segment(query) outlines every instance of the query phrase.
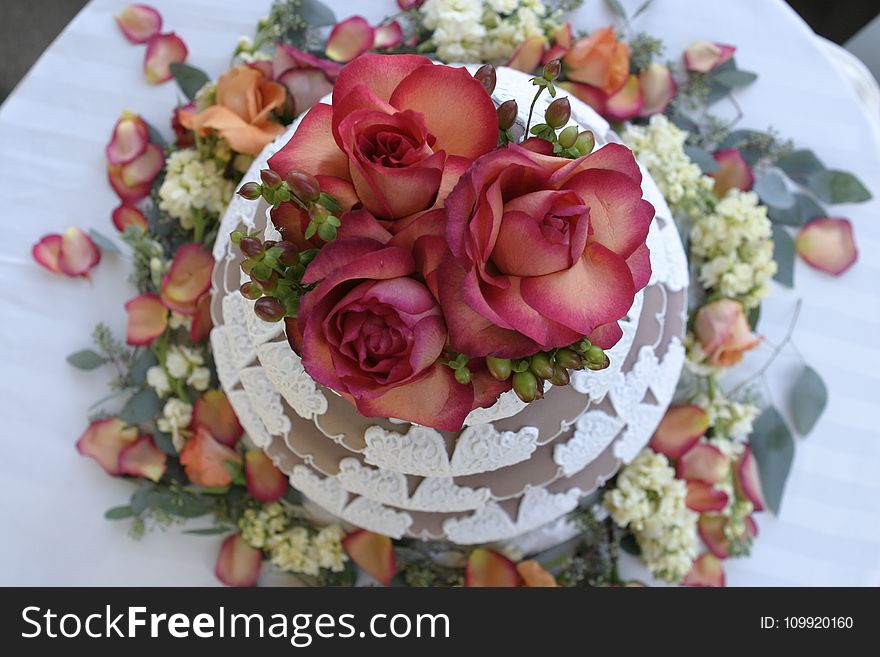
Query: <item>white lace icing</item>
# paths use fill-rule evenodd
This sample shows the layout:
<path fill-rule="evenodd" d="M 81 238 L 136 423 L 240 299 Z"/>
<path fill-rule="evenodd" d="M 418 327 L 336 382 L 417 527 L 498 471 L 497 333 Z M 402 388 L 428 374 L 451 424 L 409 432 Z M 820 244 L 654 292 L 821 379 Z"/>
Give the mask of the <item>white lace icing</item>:
<path fill-rule="evenodd" d="M 268 430 L 271 434 L 282 435 L 289 433 L 291 429 L 291 420 L 286 414 L 280 396 L 267 376 L 265 370 L 261 367 L 250 367 L 240 371 L 241 382 L 244 389 L 248 394 L 252 405 Z"/>
<path fill-rule="evenodd" d="M 314 380 L 305 372 L 300 358 L 290 347 L 286 341 L 261 344 L 257 349 L 258 358 L 267 376 L 286 401 L 301 418 L 311 419 L 326 412 L 328 404 L 327 399 Z"/>
<path fill-rule="evenodd" d="M 597 458 L 613 439 L 624 425 L 624 420 L 619 417 L 611 416 L 601 411 L 590 411 L 581 416 L 577 421 L 575 431 L 571 439 L 564 443 L 557 445 L 554 449 L 554 461 L 561 467 L 563 475 L 570 476 L 582 470 L 591 462 Z"/>

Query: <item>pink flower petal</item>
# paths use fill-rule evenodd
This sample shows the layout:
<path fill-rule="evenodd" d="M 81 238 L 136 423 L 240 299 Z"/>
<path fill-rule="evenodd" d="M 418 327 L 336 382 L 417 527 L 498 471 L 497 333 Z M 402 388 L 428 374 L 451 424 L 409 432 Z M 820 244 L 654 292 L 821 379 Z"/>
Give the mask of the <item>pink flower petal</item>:
<path fill-rule="evenodd" d="M 686 506 L 692 510 L 701 513 L 716 511 L 722 511 L 727 505 L 729 499 L 727 493 L 722 490 L 715 489 L 712 485 L 699 481 L 689 481 L 687 485 Z"/>
<path fill-rule="evenodd" d="M 105 150 L 107 160 L 114 165 L 126 164 L 134 160 L 144 153 L 149 142 L 149 128 L 140 116 L 129 112 L 124 112 L 115 125 L 111 139 Z"/>
<path fill-rule="evenodd" d="M 485 548 L 477 548 L 470 553 L 465 570 L 465 587 L 519 587 L 523 583 L 514 563 L 501 553 Z"/>
<path fill-rule="evenodd" d="M 571 81 L 565 81 L 557 85 L 572 93 L 578 99 L 586 103 L 602 116 L 607 116 L 607 109 L 608 95 L 598 88 L 594 86 Z"/>
<path fill-rule="evenodd" d="M 725 576 L 722 563 L 717 557 L 710 553 L 706 553 L 694 561 L 692 568 L 683 581 L 683 586 L 716 587 L 725 587 Z"/>
<path fill-rule="evenodd" d="M 207 488 L 227 486 L 233 481 L 227 466 L 227 462 L 239 465 L 241 461 L 240 455 L 234 450 L 218 441 L 204 428 L 199 428 L 196 432 L 194 437 L 190 438 L 179 455 L 180 464 L 184 466 L 186 475 L 192 483 Z"/>
<path fill-rule="evenodd" d="M 198 344 L 205 340 L 210 334 L 213 324 L 210 310 L 211 304 L 211 294 L 203 294 L 197 303 L 195 313 L 193 317 L 190 329 L 190 341 L 194 344 Z"/>
<path fill-rule="evenodd" d="M 174 32 L 154 36 L 149 40 L 146 51 L 144 63 L 144 72 L 147 82 L 151 84 L 159 84 L 169 80 L 173 77 L 170 67 L 170 63 L 183 63 L 189 54 L 186 45 Z"/>
<path fill-rule="evenodd" d="M 730 472 L 730 464 L 727 458 L 717 447 L 704 443 L 698 443 L 684 454 L 680 459 L 678 463 L 676 476 L 687 481 L 697 480 L 710 484 L 720 483 L 726 479 Z"/>
<path fill-rule="evenodd" d="M 140 44 L 145 43 L 160 32 L 162 24 L 162 17 L 156 9 L 144 4 L 130 4 L 113 17 L 127 40 L 133 44 Z"/>
<path fill-rule="evenodd" d="M 709 416 L 703 409 L 695 405 L 670 406 L 657 428 L 649 444 L 653 450 L 672 459 L 678 459 L 692 448 L 707 431 L 709 424 Z"/>
<path fill-rule="evenodd" d="M 734 188 L 747 191 L 753 187 L 755 180 L 752 170 L 737 148 L 730 148 L 715 152 L 714 157 L 719 166 L 718 170 L 709 174 L 715 181 L 713 192 L 718 199 L 723 198 L 730 189 Z"/>
<path fill-rule="evenodd" d="M 707 514 L 705 513 L 700 516 L 698 523 L 698 530 L 701 538 L 714 556 L 720 559 L 726 559 L 729 555 L 730 541 L 725 537 L 724 530 L 727 520 L 724 515 L 716 514 Z"/>
<path fill-rule="evenodd" d="M 145 293 L 130 300 L 124 305 L 128 315 L 127 340 L 128 345 L 148 345 L 164 333 L 168 325 L 168 311 L 162 303 L 158 295 L 151 293 Z"/>
<path fill-rule="evenodd" d="M 148 227 L 148 221 L 145 215 L 135 206 L 123 202 L 118 207 L 113 210 L 112 217 L 113 224 L 119 232 L 124 232 L 125 228 L 130 225 L 136 225 L 142 227 L 145 231 Z"/>
<path fill-rule="evenodd" d="M 736 49 L 735 47 L 723 44 L 714 43 L 706 40 L 699 40 L 690 44 L 684 52 L 684 60 L 686 68 L 691 71 L 702 73 L 707 73 L 718 66 L 729 60 L 733 55 Z"/>
<path fill-rule="evenodd" d="M 544 54 L 546 43 L 546 38 L 541 35 L 535 35 L 527 38 L 516 48 L 507 64 L 510 67 L 528 73 L 533 73 L 541 63 Z"/>
<path fill-rule="evenodd" d="M 399 8 L 403 11 L 408 11 L 408 10 L 420 7 L 426 0 L 396 0 Z"/>
<path fill-rule="evenodd" d="M 653 62 L 640 72 L 639 79 L 644 103 L 640 113 L 641 117 L 646 117 L 663 112 L 677 93 L 678 87 L 671 72 L 665 65 Z"/>
<path fill-rule="evenodd" d="M 349 534 L 342 541 L 343 547 L 355 563 L 368 574 L 384 586 L 388 586 L 396 573 L 396 564 L 392 542 L 390 538 L 361 528 Z"/>
<path fill-rule="evenodd" d="M 59 265 L 59 261 L 61 250 L 62 236 L 59 234 L 49 234 L 40 239 L 32 248 L 32 255 L 36 262 L 46 269 L 54 273 L 63 273 Z"/>
<path fill-rule="evenodd" d="M 399 22 L 395 20 L 387 24 L 375 28 L 373 49 L 393 49 L 398 47 L 403 44 L 404 38 L 403 31 Z"/>
<path fill-rule="evenodd" d="M 161 297 L 165 306 L 171 310 L 190 316 L 195 314 L 197 302 L 210 287 L 214 261 L 212 255 L 203 248 L 201 244 L 192 243 L 182 245 L 176 252 L 170 269 L 164 276 L 162 282 Z"/>
<path fill-rule="evenodd" d="M 325 53 L 329 59 L 339 62 L 349 62 L 373 47 L 374 39 L 374 30 L 364 18 L 359 16 L 354 16 L 334 25 L 326 45 Z"/>
<path fill-rule="evenodd" d="M 62 272 L 69 276 L 80 276 L 87 277 L 89 271 L 100 262 L 101 253 L 88 234 L 76 227 L 72 227 L 65 230 L 62 236 L 60 253 L 58 264 Z"/>
<path fill-rule="evenodd" d="M 228 399 L 222 390 L 207 390 L 194 404 L 190 429 L 194 431 L 201 429 L 208 431 L 215 440 L 229 447 L 234 447 L 244 432 Z"/>
<path fill-rule="evenodd" d="M 248 491 L 253 498 L 264 503 L 276 501 L 282 498 L 287 493 L 288 483 L 286 475 L 280 471 L 262 450 L 248 450 L 245 454 L 245 477 Z"/>
<path fill-rule="evenodd" d="M 741 457 L 734 472 L 736 487 L 741 494 L 752 503 L 755 511 L 761 511 L 765 509 L 765 504 L 756 460 L 750 446 L 747 446 L 745 451 Z"/>
<path fill-rule="evenodd" d="M 119 457 L 122 450 L 129 445 L 135 442 L 138 436 L 138 431 L 136 427 L 129 426 L 119 418 L 108 418 L 92 422 L 76 443 L 76 447 L 80 454 L 90 457 L 97 461 L 108 474 L 115 475 L 121 474 L 119 466 Z"/>
<path fill-rule="evenodd" d="M 219 580 L 228 586 L 235 587 L 250 587 L 255 585 L 259 577 L 263 555 L 261 551 L 252 547 L 243 539 L 241 534 L 236 534 L 226 538 L 221 547 L 215 567 L 215 574 Z"/>
<path fill-rule="evenodd" d="M 851 223 L 847 218 L 816 218 L 806 223 L 800 230 L 795 240 L 796 250 L 808 265 L 821 271 L 837 276 L 843 274 L 856 262 L 858 255 Z"/>
<path fill-rule="evenodd" d="M 123 202 L 129 204 L 134 204 L 149 195 L 152 183 L 164 166 L 164 153 L 158 145 L 150 143 L 142 154 L 130 163 L 122 165 L 115 165 L 108 163 L 108 178 L 114 190 Z"/>
<path fill-rule="evenodd" d="M 608 98 L 604 115 L 611 120 L 616 121 L 624 121 L 638 116 L 642 110 L 644 102 L 641 86 L 638 75 L 630 75 L 625 83 L 621 88 Z"/>
<path fill-rule="evenodd" d="M 156 445 L 152 435 L 145 435 L 139 437 L 136 441 L 123 448 L 119 455 L 119 469 L 122 474 L 146 478 L 157 483 L 164 474 L 167 468 L 166 461 L 168 456 Z"/>

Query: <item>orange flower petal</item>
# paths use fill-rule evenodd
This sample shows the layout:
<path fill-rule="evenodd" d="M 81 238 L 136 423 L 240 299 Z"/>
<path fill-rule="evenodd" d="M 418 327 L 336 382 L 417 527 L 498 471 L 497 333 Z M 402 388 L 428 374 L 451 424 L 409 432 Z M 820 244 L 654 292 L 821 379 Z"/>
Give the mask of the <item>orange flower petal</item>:
<path fill-rule="evenodd" d="M 657 428 L 649 444 L 654 451 L 663 454 L 672 459 L 677 459 L 693 447 L 705 433 L 709 426 L 709 416 L 703 409 L 695 405 L 670 406 Z"/>
<path fill-rule="evenodd" d="M 510 67 L 528 73 L 533 73 L 541 63 L 545 51 L 546 43 L 545 37 L 541 35 L 536 35 L 527 38 L 516 48 L 507 64 Z"/>
<path fill-rule="evenodd" d="M 144 4 L 129 4 L 120 13 L 115 15 L 114 19 L 127 40 L 133 44 L 140 44 L 145 43 L 160 32 L 162 24 L 162 17 L 156 9 Z"/>
<path fill-rule="evenodd" d="M 210 287 L 214 261 L 212 255 L 203 249 L 202 245 L 194 243 L 181 245 L 176 252 L 170 269 L 164 276 L 162 281 L 161 298 L 166 307 L 182 314 L 191 315 L 195 314 L 198 300 Z"/>
<path fill-rule="evenodd" d="M 164 333 L 168 325 L 168 311 L 162 303 L 158 295 L 151 293 L 145 293 L 128 301 L 125 305 L 128 316 L 127 341 L 128 345 L 147 345 Z"/>
<path fill-rule="evenodd" d="M 210 335 L 213 325 L 211 314 L 211 294 L 203 294 L 197 303 L 190 329 L 190 340 L 193 344 L 197 344 L 203 341 Z"/>
<path fill-rule="evenodd" d="M 470 553 L 465 570 L 465 587 L 518 587 L 523 583 L 514 563 L 505 556 L 495 551 L 483 548 L 477 548 Z"/>
<path fill-rule="evenodd" d="M 227 469 L 226 462 L 241 464 L 241 458 L 237 452 L 214 439 L 206 429 L 200 428 L 193 437 L 186 444 L 179 456 L 180 462 L 184 467 L 187 476 L 194 484 L 208 488 L 228 486 L 232 480 L 230 473 Z"/>
<path fill-rule="evenodd" d="M 676 473 L 676 477 L 689 481 L 697 480 L 709 484 L 716 484 L 726 480 L 730 472 L 730 463 L 726 456 L 716 447 L 705 443 L 699 443 L 686 452 L 679 460 Z"/>
<path fill-rule="evenodd" d="M 750 446 L 747 446 L 734 471 L 735 483 L 738 491 L 747 499 L 752 503 L 755 511 L 764 511 L 765 505 L 761 483 L 756 460 Z"/>
<path fill-rule="evenodd" d="M 119 463 L 119 457 L 122 450 L 129 445 L 135 442 L 138 436 L 138 428 L 129 426 L 119 418 L 109 418 L 92 422 L 76 443 L 76 447 L 80 454 L 90 457 L 97 461 L 108 474 L 115 475 L 121 474 Z"/>
<path fill-rule="evenodd" d="M 694 561 L 692 568 L 683 581 L 683 586 L 725 587 L 725 576 L 722 563 L 717 557 L 710 553 L 706 553 Z"/>
<path fill-rule="evenodd" d="M 144 74 L 148 83 L 157 84 L 170 80 L 173 76 L 170 69 L 170 63 L 182 63 L 186 60 L 188 53 L 186 45 L 174 32 L 156 35 L 149 39 L 147 46 L 144 63 Z"/>
<path fill-rule="evenodd" d="M 364 18 L 359 16 L 354 16 L 336 24 L 331 32 L 325 48 L 325 53 L 329 59 L 339 62 L 347 62 L 351 61 L 371 48 L 375 39 L 374 30 Z"/>
<path fill-rule="evenodd" d="M 235 587 L 250 587 L 256 584 L 260 573 L 262 558 L 262 552 L 252 547 L 243 539 L 241 534 L 235 534 L 225 539 L 221 547 L 215 567 L 215 574 L 219 580 L 228 586 Z"/>
<path fill-rule="evenodd" d="M 639 115 L 644 117 L 663 112 L 677 93 L 678 87 L 670 70 L 663 64 L 652 62 L 638 74 L 644 102 Z"/>
<path fill-rule="evenodd" d="M 686 506 L 692 510 L 701 513 L 723 510 L 727 506 L 728 500 L 728 496 L 726 492 L 715 489 L 712 485 L 699 481 L 691 481 L 687 483 Z"/>
<path fill-rule="evenodd" d="M 727 520 L 723 515 L 717 514 L 704 514 L 700 516 L 698 523 L 698 530 L 701 538 L 713 555 L 720 559 L 725 559 L 729 556 L 730 540 L 725 537 L 724 530 Z"/>
<path fill-rule="evenodd" d="M 527 560 L 516 563 L 516 571 L 524 581 L 527 587 L 560 587 L 553 575 L 543 568 L 540 563 L 535 560 Z"/>
<path fill-rule="evenodd" d="M 226 395 L 222 390 L 207 390 L 194 404 L 190 428 L 194 431 L 205 429 L 215 439 L 221 443 L 233 448 L 244 432 Z"/>
<path fill-rule="evenodd" d="M 245 477 L 248 491 L 254 499 L 264 503 L 279 500 L 286 494 L 288 486 L 287 476 L 277 468 L 265 453 L 259 450 L 248 450 L 245 454 Z"/>
<path fill-rule="evenodd" d="M 800 230 L 795 240 L 796 250 L 806 263 L 816 269 L 835 276 L 843 274 L 856 262 L 858 255 L 850 220 L 841 218 L 816 218 L 806 223 Z"/>
<path fill-rule="evenodd" d="M 389 537 L 362 529 L 347 535 L 342 541 L 343 547 L 355 563 L 368 574 L 384 586 L 388 586 L 396 573 L 396 564 L 392 542 Z"/>
<path fill-rule="evenodd" d="M 641 113 L 644 103 L 640 81 L 638 76 L 634 75 L 629 75 L 623 86 L 607 99 L 605 110 L 605 116 L 615 121 L 623 121 L 628 120 L 637 116 Z"/>
<path fill-rule="evenodd" d="M 146 478 L 157 483 L 164 474 L 167 468 L 166 461 L 168 456 L 156 445 L 152 435 L 145 435 L 140 437 L 134 442 L 123 448 L 119 455 L 119 467 L 122 474 Z"/>
<path fill-rule="evenodd" d="M 752 170 L 737 148 L 730 148 L 715 152 L 714 157 L 719 166 L 718 170 L 707 175 L 715 179 L 715 184 L 713 190 L 714 195 L 718 198 L 723 198 L 730 189 L 735 188 L 745 191 L 751 190 L 755 181 Z"/>

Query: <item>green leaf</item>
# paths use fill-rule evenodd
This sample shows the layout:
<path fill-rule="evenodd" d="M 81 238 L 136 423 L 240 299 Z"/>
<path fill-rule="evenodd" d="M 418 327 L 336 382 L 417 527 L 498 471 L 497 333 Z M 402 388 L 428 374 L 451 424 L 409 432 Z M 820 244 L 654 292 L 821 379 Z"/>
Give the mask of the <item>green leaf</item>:
<path fill-rule="evenodd" d="M 809 176 L 825 170 L 825 166 L 818 158 L 812 150 L 806 149 L 798 149 L 779 159 L 775 164 L 781 169 L 791 178 L 797 182 L 804 184 Z"/>
<path fill-rule="evenodd" d="M 679 128 L 693 134 L 699 133 L 699 125 L 692 119 L 686 115 L 679 112 L 674 112 L 671 117 L 672 122 Z"/>
<path fill-rule="evenodd" d="M 795 250 L 794 240 L 785 228 L 777 225 L 773 225 L 772 230 L 772 236 L 774 243 L 774 258 L 776 261 L 778 269 L 774 277 L 778 282 L 790 288 L 794 286 L 794 272 Z"/>
<path fill-rule="evenodd" d="M 118 506 L 107 510 L 104 515 L 105 519 L 110 520 L 120 520 L 134 517 L 135 514 L 130 506 L 126 505 L 122 506 Z"/>
<path fill-rule="evenodd" d="M 147 348 L 140 353 L 133 363 L 130 370 L 130 380 L 133 385 L 138 386 L 143 385 L 146 380 L 146 373 L 152 367 L 158 365 L 158 361 L 156 356 L 152 350 Z"/>
<path fill-rule="evenodd" d="M 791 403 L 792 417 L 795 430 L 802 436 L 809 434 L 826 407 L 828 395 L 826 387 L 820 375 L 811 367 L 805 366 L 797 380 L 791 394 Z"/>
<path fill-rule="evenodd" d="M 178 453 L 176 448 L 174 447 L 171 434 L 157 430 L 153 434 L 156 445 L 166 454 L 170 456 L 177 456 Z"/>
<path fill-rule="evenodd" d="M 332 196 L 321 191 L 318 198 L 318 203 L 328 209 L 331 213 L 338 214 L 342 212 L 342 208 L 338 201 Z"/>
<path fill-rule="evenodd" d="M 334 12 L 328 7 L 318 0 L 301 0 L 300 5 L 300 16 L 303 21 L 309 25 L 315 27 L 329 26 L 337 23 Z"/>
<path fill-rule="evenodd" d="M 710 153 L 704 149 L 693 145 L 685 145 L 684 150 L 687 155 L 693 162 L 699 166 L 703 173 L 713 173 L 719 169 L 718 163 Z"/>
<path fill-rule="evenodd" d="M 757 326 L 760 319 L 761 313 L 761 305 L 759 304 L 749 310 L 747 321 L 753 332 L 757 329 Z"/>
<path fill-rule="evenodd" d="M 633 21 L 644 12 L 649 8 L 653 1 L 654 0 L 646 0 L 634 13 L 631 19 Z"/>
<path fill-rule="evenodd" d="M 234 484 L 243 485 L 246 483 L 241 464 L 233 461 L 225 460 L 223 463 L 225 468 L 229 474 Z"/>
<path fill-rule="evenodd" d="M 183 533 L 191 535 L 202 536 L 211 536 L 230 532 L 234 528 L 227 526 L 219 526 L 201 529 L 186 530 Z"/>
<path fill-rule="evenodd" d="M 165 139 L 155 126 L 145 120 L 148 129 L 150 142 L 154 144 L 159 146 L 164 149 L 168 145 Z"/>
<path fill-rule="evenodd" d="M 204 85 L 210 81 L 209 77 L 201 70 L 187 64 L 175 62 L 170 64 L 170 69 L 173 76 L 183 94 L 191 101 L 195 98 L 196 94 Z"/>
<path fill-rule="evenodd" d="M 622 19 L 627 20 L 627 13 L 625 9 L 619 1 L 620 0 L 605 0 L 606 4 L 611 12 L 616 16 Z"/>
<path fill-rule="evenodd" d="M 632 533 L 628 533 L 620 538 L 620 548 L 627 553 L 634 556 L 641 556 L 641 549 L 635 537 Z"/>
<path fill-rule="evenodd" d="M 757 194 L 765 205 L 787 209 L 795 206 L 796 200 L 793 193 L 788 189 L 783 178 L 779 175 L 775 173 L 758 174 L 753 189 Z"/>
<path fill-rule="evenodd" d="M 872 199 L 871 195 L 858 178 L 847 172 L 836 170 L 824 170 L 809 176 L 808 185 L 822 201 L 830 203 L 855 203 L 862 202 Z"/>
<path fill-rule="evenodd" d="M 119 415 L 120 419 L 129 424 L 134 425 L 140 424 L 154 419 L 159 413 L 162 405 L 160 399 L 153 389 L 149 388 L 143 388 L 129 398 Z"/>
<path fill-rule="evenodd" d="M 66 359 L 68 363 L 77 368 L 83 370 L 93 370 L 108 362 L 105 358 L 92 350 L 86 349 L 69 355 Z"/>
<path fill-rule="evenodd" d="M 786 481 L 791 468 L 795 449 L 793 436 L 781 415 L 774 407 L 768 407 L 755 421 L 750 442 L 758 467 L 765 502 L 774 513 L 778 514 Z"/>
<path fill-rule="evenodd" d="M 772 222 L 785 225 L 798 227 L 810 220 L 819 217 L 823 217 L 827 216 L 827 211 L 814 200 L 811 196 L 801 193 L 794 193 L 795 203 L 791 208 L 780 208 L 772 206 L 768 207 L 768 215 Z"/>
<path fill-rule="evenodd" d="M 117 254 L 121 254 L 121 251 L 117 245 L 111 239 L 94 229 L 90 229 L 89 234 L 92 240 L 102 251 Z"/>
<path fill-rule="evenodd" d="M 735 147 L 739 147 L 758 138 L 766 137 L 766 133 L 760 131 L 745 129 L 733 131 L 718 145 L 718 150 L 722 150 Z"/>
<path fill-rule="evenodd" d="M 168 490 L 162 491 L 156 490 L 151 493 L 149 497 L 151 507 L 173 516 L 185 518 L 189 518 L 201 516 L 205 514 L 210 510 L 206 501 L 194 495 L 183 493 L 174 493 Z"/>
<path fill-rule="evenodd" d="M 711 80 L 729 89 L 732 89 L 747 86 L 756 80 L 758 76 L 754 73 L 737 69 L 723 71 L 717 72 L 710 76 Z"/>
<path fill-rule="evenodd" d="M 130 507 L 134 515 L 139 516 L 150 506 L 150 497 L 156 487 L 149 485 L 139 487 L 132 495 L 130 501 Z"/>

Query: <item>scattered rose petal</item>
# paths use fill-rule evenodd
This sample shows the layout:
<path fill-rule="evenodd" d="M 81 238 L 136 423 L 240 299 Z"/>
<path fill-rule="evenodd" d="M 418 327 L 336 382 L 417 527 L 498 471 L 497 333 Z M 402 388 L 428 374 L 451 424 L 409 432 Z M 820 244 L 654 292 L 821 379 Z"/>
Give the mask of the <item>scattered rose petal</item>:
<path fill-rule="evenodd" d="M 549 572 L 536 560 L 525 560 L 516 564 L 516 570 L 524 582 L 526 587 L 536 588 L 539 587 L 560 587 L 553 575 Z"/>
<path fill-rule="evenodd" d="M 214 262 L 212 255 L 199 244 L 195 243 L 187 243 L 177 249 L 169 271 L 163 277 L 161 291 L 161 298 L 166 307 L 179 313 L 190 316 L 195 314 L 198 301 L 210 286 Z"/>
<path fill-rule="evenodd" d="M 736 486 L 739 491 L 753 506 L 755 511 L 761 511 L 765 509 L 765 504 L 756 460 L 750 446 L 747 446 L 736 467 L 734 473 Z"/>
<path fill-rule="evenodd" d="M 62 236 L 59 234 L 51 234 L 43 236 L 32 248 L 32 255 L 36 262 L 46 269 L 54 273 L 63 273 L 59 265 L 59 261 L 61 250 Z"/>
<path fill-rule="evenodd" d="M 164 153 L 158 145 L 150 143 L 140 156 L 128 164 L 120 165 L 115 165 L 108 163 L 108 178 L 114 190 L 124 203 L 133 204 L 145 198 L 149 195 L 153 181 L 163 168 L 165 163 Z"/>
<path fill-rule="evenodd" d="M 751 190 L 755 181 L 752 170 L 737 148 L 730 148 L 715 152 L 714 157 L 720 168 L 713 173 L 707 174 L 715 180 L 713 192 L 718 199 L 723 198 L 730 189 L 735 188 L 745 191 Z"/>
<path fill-rule="evenodd" d="M 263 503 L 276 501 L 284 497 L 288 487 L 287 477 L 277 468 L 262 450 L 248 450 L 245 454 L 244 466 L 247 489 L 253 498 Z"/>
<path fill-rule="evenodd" d="M 505 556 L 495 551 L 484 548 L 477 548 L 470 553 L 465 570 L 465 587 L 518 587 L 523 583 L 514 563 Z"/>
<path fill-rule="evenodd" d="M 336 24 L 331 32 L 325 48 L 325 53 L 329 59 L 339 62 L 349 62 L 373 47 L 374 39 L 374 30 L 364 18 L 359 16 L 354 16 Z"/>
<path fill-rule="evenodd" d="M 167 468 L 166 464 L 167 456 L 156 444 L 152 435 L 145 435 L 139 437 L 136 441 L 123 448 L 119 455 L 119 470 L 123 474 L 145 478 L 155 482 L 159 481 L 164 474 Z"/>
<path fill-rule="evenodd" d="M 545 37 L 541 35 L 535 35 L 527 38 L 516 48 L 507 64 L 510 67 L 528 73 L 533 73 L 541 63 L 546 43 Z"/>
<path fill-rule="evenodd" d="M 717 447 L 704 443 L 698 443 L 680 458 L 677 469 L 677 477 L 689 481 L 696 480 L 711 484 L 721 483 L 728 475 L 730 471 L 730 462 Z"/>
<path fill-rule="evenodd" d="M 115 475 L 121 474 L 119 466 L 119 457 L 122 450 L 136 440 L 138 436 L 138 428 L 129 426 L 121 420 L 115 417 L 92 422 L 76 443 L 76 447 L 80 454 L 91 457 L 99 463 L 108 474 Z"/>
<path fill-rule="evenodd" d="M 89 235 L 77 227 L 70 227 L 65 230 L 61 237 L 60 254 L 58 260 L 58 266 L 64 274 L 74 277 L 78 276 L 87 277 L 90 270 L 100 262 L 101 253 Z"/>
<path fill-rule="evenodd" d="M 241 534 L 236 534 L 226 538 L 221 547 L 215 567 L 215 574 L 219 580 L 228 586 L 235 587 L 250 587 L 256 585 L 260 572 L 263 552 L 250 546 L 243 538 Z"/>
<path fill-rule="evenodd" d="M 373 49 L 393 49 L 398 47 L 403 44 L 404 38 L 403 31 L 399 22 L 395 20 L 387 24 L 375 28 Z"/>
<path fill-rule="evenodd" d="M 408 10 L 420 7 L 426 0 L 397 0 L 397 4 L 399 8 L 403 11 L 408 11 Z"/>
<path fill-rule="evenodd" d="M 168 311 L 162 303 L 160 297 L 153 293 L 144 293 L 130 300 L 124 305 L 128 314 L 127 341 L 128 345 L 148 345 L 164 333 L 168 325 Z"/>
<path fill-rule="evenodd" d="M 224 392 L 218 389 L 213 389 L 205 392 L 194 404 L 190 428 L 194 431 L 203 429 L 209 432 L 214 439 L 229 447 L 234 447 L 245 431 L 241 426 L 233 408 Z"/>
<path fill-rule="evenodd" d="M 729 555 L 730 541 L 725 537 L 724 528 L 727 523 L 727 518 L 719 514 L 707 514 L 705 513 L 700 516 L 698 523 L 698 530 L 701 538 L 712 554 L 721 559 L 726 559 Z"/>
<path fill-rule="evenodd" d="M 147 82 L 151 84 L 159 84 L 172 79 L 173 75 L 170 68 L 170 63 L 182 63 L 186 60 L 188 53 L 186 45 L 174 32 L 154 36 L 148 41 L 144 63 L 144 72 Z"/>
<path fill-rule="evenodd" d="M 145 215 L 135 206 L 123 202 L 118 207 L 113 210 L 112 217 L 113 224 L 119 232 L 123 232 L 127 226 L 134 225 L 139 226 L 145 230 L 148 228 L 148 221 Z"/>
<path fill-rule="evenodd" d="M 187 477 L 195 484 L 207 488 L 228 486 L 232 479 L 225 462 L 240 464 L 242 459 L 236 451 L 214 439 L 206 429 L 200 428 L 193 437 L 186 444 L 179 456 L 180 463 L 184 466 Z"/>
<path fill-rule="evenodd" d="M 643 98 L 643 105 L 639 116 L 646 117 L 663 112 L 678 92 L 678 87 L 672 74 L 668 67 L 659 63 L 653 62 L 640 72 L 639 81 Z"/>
<path fill-rule="evenodd" d="M 149 143 L 149 128 L 139 115 L 124 111 L 114 127 L 110 142 L 107 145 L 105 151 L 107 159 L 112 165 L 119 165 L 131 162 L 143 154 Z"/>
<path fill-rule="evenodd" d="M 749 516 L 745 518 L 745 523 L 748 534 L 751 538 L 756 538 L 758 535 L 758 527 L 755 520 L 753 515 L 749 515 Z"/>
<path fill-rule="evenodd" d="M 795 240 L 796 250 L 806 263 L 814 268 L 832 275 L 839 276 L 849 269 L 857 260 L 858 255 L 850 220 L 842 218 L 816 218 L 806 223 L 800 230 Z"/>
<path fill-rule="evenodd" d="M 602 116 L 607 116 L 607 106 L 608 96 L 599 88 L 589 85 L 581 83 L 565 81 L 557 85 L 567 90 L 580 100 L 586 103 Z"/>
<path fill-rule="evenodd" d="M 689 481 L 687 484 L 686 506 L 692 510 L 701 513 L 724 510 L 728 502 L 728 496 L 725 491 L 716 489 L 710 484 L 700 481 Z"/>
<path fill-rule="evenodd" d="M 722 561 L 710 553 L 706 553 L 694 561 L 692 568 L 683 581 L 683 586 L 708 587 L 725 587 L 725 576 Z"/>
<path fill-rule="evenodd" d="M 161 31 L 162 18 L 158 11 L 152 7 L 144 4 L 129 4 L 120 13 L 115 15 L 114 19 L 127 40 L 133 44 L 144 44 Z"/>
<path fill-rule="evenodd" d="M 730 59 L 733 55 L 736 49 L 735 47 L 723 44 L 715 43 L 705 40 L 699 40 L 690 44 L 684 51 L 684 60 L 686 68 L 691 71 L 702 73 L 707 73 Z"/>
<path fill-rule="evenodd" d="M 192 320 L 190 328 L 190 341 L 194 344 L 198 344 L 205 340 L 209 336 L 213 326 L 211 315 L 211 294 L 207 293 L 201 297 L 197 303 L 195 313 Z"/>
<path fill-rule="evenodd" d="M 369 575 L 375 579 L 384 586 L 388 586 L 396 573 L 396 562 L 392 542 L 389 537 L 362 529 L 348 534 L 342 541 L 343 547 L 354 562 Z"/>
<path fill-rule="evenodd" d="M 709 423 L 709 416 L 703 409 L 695 405 L 681 405 L 670 407 L 654 433 L 649 446 L 655 451 L 673 459 L 678 459 L 695 445 L 708 429 Z"/>
<path fill-rule="evenodd" d="M 605 116 L 614 121 L 624 121 L 638 116 L 642 110 L 644 102 L 639 77 L 635 75 L 630 75 L 625 83 L 621 88 L 608 98 L 605 108 Z"/>

